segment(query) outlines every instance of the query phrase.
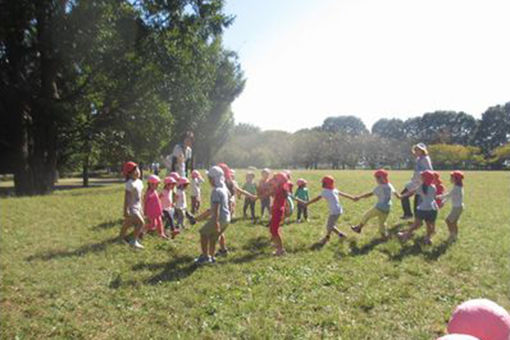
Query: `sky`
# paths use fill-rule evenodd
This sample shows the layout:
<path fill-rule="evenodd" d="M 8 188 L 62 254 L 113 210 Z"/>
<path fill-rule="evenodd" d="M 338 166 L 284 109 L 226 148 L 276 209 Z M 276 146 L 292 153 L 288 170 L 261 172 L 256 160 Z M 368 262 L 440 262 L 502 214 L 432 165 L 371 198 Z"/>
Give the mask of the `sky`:
<path fill-rule="evenodd" d="M 237 18 L 224 34 L 224 43 L 226 47 L 237 52 L 247 81 L 244 91 L 232 105 L 236 122 L 253 124 L 265 130 L 276 129 L 290 132 L 320 125 L 328 116 L 355 115 L 362 119 L 368 129 L 380 118 L 408 118 L 439 110 L 463 111 L 479 118 L 488 107 L 510 101 L 510 21 L 508 17 L 510 10 L 510 0 L 246 0 L 227 0 L 226 12 Z"/>

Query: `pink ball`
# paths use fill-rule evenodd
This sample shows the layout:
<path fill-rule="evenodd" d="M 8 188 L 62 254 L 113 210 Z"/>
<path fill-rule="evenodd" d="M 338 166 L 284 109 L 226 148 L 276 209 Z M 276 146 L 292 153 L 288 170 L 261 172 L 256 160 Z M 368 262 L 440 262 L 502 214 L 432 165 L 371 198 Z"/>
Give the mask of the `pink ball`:
<path fill-rule="evenodd" d="M 458 306 L 454 312 L 448 324 L 448 333 L 468 334 L 476 337 L 482 340 L 510 340 L 510 314 L 503 308 L 490 300 L 484 299 L 474 299 L 465 302 Z"/>
<path fill-rule="evenodd" d="M 447 335 L 446 335 L 436 339 L 437 340 L 481 340 L 477 338 L 470 335 L 462 334 L 449 334 Z"/>

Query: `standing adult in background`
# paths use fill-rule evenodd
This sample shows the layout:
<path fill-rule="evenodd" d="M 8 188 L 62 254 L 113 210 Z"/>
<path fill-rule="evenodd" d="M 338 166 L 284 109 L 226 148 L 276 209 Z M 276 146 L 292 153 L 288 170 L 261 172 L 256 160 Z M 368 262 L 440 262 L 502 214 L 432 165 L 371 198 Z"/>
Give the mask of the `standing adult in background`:
<path fill-rule="evenodd" d="M 170 172 L 176 172 L 183 177 L 187 177 L 188 173 L 193 170 L 192 151 L 192 145 L 194 141 L 194 136 L 193 132 L 189 131 L 185 134 L 183 143 L 176 144 L 173 150 L 171 155 L 167 156 L 165 160 L 165 164 Z"/>
<path fill-rule="evenodd" d="M 413 175 L 410 181 L 406 185 L 404 189 L 401 193 L 402 195 L 406 193 L 419 187 L 421 183 L 421 179 L 420 175 L 422 171 L 430 170 L 432 171 L 433 169 L 430 157 L 429 157 L 427 148 L 424 143 L 418 143 L 412 147 L 412 153 L 416 158 L 416 162 Z M 403 211 L 403 215 L 400 219 L 411 219 L 416 212 L 417 207 L 419 203 L 419 195 L 414 195 L 413 211 L 411 209 L 409 197 L 402 198 L 401 202 Z"/>

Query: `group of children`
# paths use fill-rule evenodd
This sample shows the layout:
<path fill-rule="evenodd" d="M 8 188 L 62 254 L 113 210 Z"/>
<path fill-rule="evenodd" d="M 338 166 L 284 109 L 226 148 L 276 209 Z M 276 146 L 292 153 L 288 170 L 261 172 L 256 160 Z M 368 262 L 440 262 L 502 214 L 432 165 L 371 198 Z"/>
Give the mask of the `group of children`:
<path fill-rule="evenodd" d="M 168 239 L 168 231 L 172 239 L 179 234 L 181 229 L 184 228 L 185 218 L 189 220 L 190 225 L 194 225 L 196 221 L 193 215 L 200 209 L 200 186 L 204 181 L 198 171 L 192 171 L 191 181 L 175 172 L 170 173 L 163 181 L 164 186 L 160 193 L 158 189 L 161 179 L 155 174 L 149 175 L 147 179 L 147 191 L 142 195 L 144 185 L 140 177 L 140 170 L 137 164 L 133 162 L 126 162 L 123 167 L 123 173 L 126 179 L 124 205 L 124 222 L 120 234 L 121 239 L 139 249 L 144 249 L 140 241 L 146 232 L 157 231 L 160 237 Z M 191 214 L 188 210 L 187 205 L 186 190 L 191 183 Z M 132 240 L 127 237 L 127 230 L 131 225 L 135 227 Z"/>
<path fill-rule="evenodd" d="M 385 224 L 390 213 L 392 194 L 400 199 L 414 195 L 418 195 L 418 204 L 416 208 L 414 221 L 408 229 L 397 234 L 398 238 L 404 242 L 410 239 L 415 231 L 425 222 L 427 231 L 424 243 L 429 244 L 434 233 L 438 209 L 450 198 L 452 202 L 452 209 L 446 220 L 450 232 L 449 241 L 456 241 L 458 230 L 457 223 L 463 209 L 463 172 L 453 171 L 451 175 L 452 190 L 446 194 L 437 172 L 429 170 L 420 172 L 420 185 L 400 195 L 390 183 L 388 170 L 380 169 L 373 173 L 377 186 L 371 191 L 358 196 L 351 195 L 338 190 L 335 185 L 335 179 L 331 176 L 326 176 L 321 179 L 322 191 L 317 197 L 310 199 L 306 180 L 300 177 L 296 182 L 297 188 L 294 192 L 290 172 L 286 171 L 274 174 L 268 169 L 263 169 L 259 183 L 255 184 L 255 174 L 251 172 L 246 173 L 246 182 L 241 188 L 235 180 L 234 173 L 224 162 L 212 167 L 206 172 L 211 186 L 210 207 L 196 218 L 192 215 L 200 210 L 200 186 L 204 181 L 199 172 L 195 170 L 191 174 L 192 208 L 191 215 L 187 210 L 185 190 L 191 181 L 173 172 L 164 179 L 164 188 L 160 194 L 157 190 L 160 179 L 154 175 L 148 176 L 148 188 L 142 200 L 143 184 L 139 178 L 139 171 L 135 163 L 129 162 L 124 165 L 124 173 L 126 177 L 126 188 L 124 208 L 125 220 L 121 233 L 121 238 L 127 241 L 126 234 L 128 226 L 134 225 L 135 229 L 131 243 L 135 248 L 144 248 L 139 241 L 145 231 L 157 231 L 161 237 L 167 238 L 165 229 L 169 229 L 172 238 L 178 235 L 183 225 L 186 216 L 192 225 L 197 221 L 208 220 L 200 230 L 201 255 L 195 260 L 198 264 L 213 262 L 218 254 L 227 254 L 225 232 L 235 211 L 235 197 L 241 195 L 245 196 L 243 214 L 246 219 L 249 207 L 253 222 L 257 221 L 255 214 L 255 202 L 260 199 L 261 219 L 267 209 L 269 213 L 269 228 L 277 257 L 286 253 L 280 230 L 286 218 L 290 216 L 294 208 L 293 201 L 297 201 L 297 222 L 308 220 L 308 206 L 323 199 L 328 202 L 329 214 L 326 225 L 326 233 L 318 243 L 321 247 L 328 242 L 332 233 L 343 239 L 347 235 L 338 229 L 337 223 L 343 212 L 340 196 L 355 201 L 373 196 L 377 198 L 376 204 L 364 214 L 359 223 L 351 227 L 353 232 L 360 233 L 371 218 L 377 218 L 379 228 L 382 238 L 387 239 L 389 235 Z M 221 249 L 216 253 L 216 245 L 219 241 Z M 143 215 L 147 217 L 148 222 L 145 226 Z"/>

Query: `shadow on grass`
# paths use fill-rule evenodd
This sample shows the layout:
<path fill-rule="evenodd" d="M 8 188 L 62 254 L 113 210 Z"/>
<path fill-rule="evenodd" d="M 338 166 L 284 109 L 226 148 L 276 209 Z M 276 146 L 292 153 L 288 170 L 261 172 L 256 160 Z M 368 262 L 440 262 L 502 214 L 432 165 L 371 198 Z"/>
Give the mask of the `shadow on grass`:
<path fill-rule="evenodd" d="M 112 220 L 101 223 L 93 227 L 92 226 L 92 230 L 100 231 L 101 230 L 106 230 L 112 228 L 116 226 L 120 226 L 122 224 L 123 220 L 124 219 L 120 218 L 116 220 Z"/>
<path fill-rule="evenodd" d="M 349 245 L 350 251 L 349 256 L 357 256 L 366 255 L 376 247 L 381 244 L 388 242 L 393 237 L 395 237 L 395 234 L 407 223 L 399 223 L 388 229 L 389 236 L 388 238 L 384 238 L 380 236 L 372 239 L 369 243 L 365 244 L 359 248 L 356 240 L 350 240 Z"/>
<path fill-rule="evenodd" d="M 403 244 L 399 252 L 395 253 L 385 249 L 380 251 L 386 254 L 390 260 L 400 262 L 406 257 L 413 256 L 423 256 L 425 260 L 430 261 L 437 261 L 442 255 L 446 253 L 451 244 L 450 242 L 444 241 L 437 245 L 428 246 L 424 245 L 425 236 L 422 236 L 415 238 L 413 244 L 411 245 L 407 243 Z"/>
<path fill-rule="evenodd" d="M 95 253 L 103 251 L 110 245 L 118 242 L 118 237 L 114 237 L 100 242 L 84 245 L 74 250 L 60 250 L 48 251 L 29 256 L 24 260 L 29 261 L 40 260 L 47 261 L 60 258 L 73 257 L 80 257 L 86 254 L 91 253 Z"/>

